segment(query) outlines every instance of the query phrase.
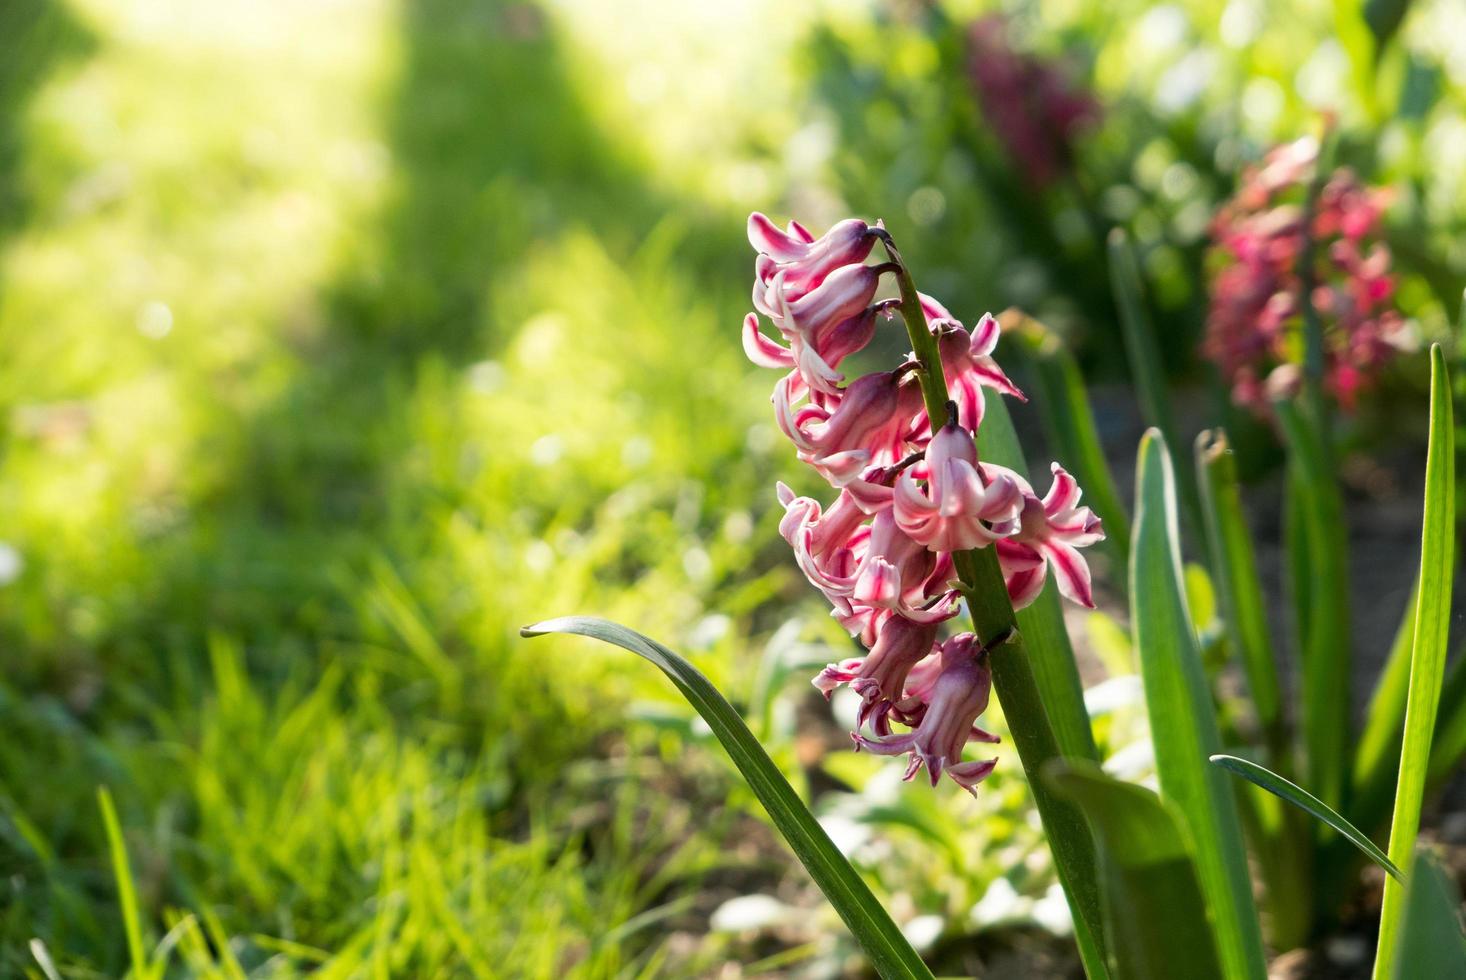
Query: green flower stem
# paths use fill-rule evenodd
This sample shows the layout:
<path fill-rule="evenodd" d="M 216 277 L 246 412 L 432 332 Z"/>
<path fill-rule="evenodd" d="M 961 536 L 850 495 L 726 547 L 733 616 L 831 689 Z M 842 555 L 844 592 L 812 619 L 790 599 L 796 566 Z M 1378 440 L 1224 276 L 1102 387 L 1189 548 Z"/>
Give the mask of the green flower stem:
<path fill-rule="evenodd" d="M 977 637 L 985 643 L 1011 629 L 1011 638 L 995 647 L 990 654 L 993 684 L 1039 811 L 1060 878 L 1073 913 L 1076 941 L 1089 977 L 1108 977 L 1095 843 L 1084 818 L 1077 808 L 1053 794 L 1038 774 L 1047 762 L 1064 756 L 1010 602 L 995 549 L 985 548 L 954 554 L 954 563 Z M 888 235 L 882 238 L 889 256 L 897 264 L 902 314 L 913 349 L 926 410 L 935 433 L 947 415 L 948 394 L 936 337 L 929 330 L 912 277 Z"/>

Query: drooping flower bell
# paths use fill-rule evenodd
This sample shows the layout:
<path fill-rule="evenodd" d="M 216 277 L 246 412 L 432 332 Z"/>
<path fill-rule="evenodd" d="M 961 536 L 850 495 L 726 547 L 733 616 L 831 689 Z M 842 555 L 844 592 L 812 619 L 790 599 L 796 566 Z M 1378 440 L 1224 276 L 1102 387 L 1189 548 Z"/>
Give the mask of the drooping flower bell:
<path fill-rule="evenodd" d="M 924 460 L 925 488 L 918 487 L 915 466 L 904 470 L 897 479 L 894 496 L 894 518 L 902 533 L 934 551 L 956 552 L 985 546 L 1004 537 L 1010 530 L 1005 524 L 1017 517 L 1024 502 L 1018 484 L 1001 473 L 986 478 L 979 465 L 971 433 L 956 423 L 956 403 L 952 404 L 952 420 L 940 430 L 927 447 Z"/>
<path fill-rule="evenodd" d="M 936 786 L 944 772 L 971 794 L 974 786 L 993 772 L 997 759 L 962 762 L 963 751 L 969 741 L 996 743 L 998 738 L 976 726 L 976 721 L 986 708 L 990 696 L 991 678 L 987 650 L 980 647 L 974 634 L 964 633 L 950 639 L 941 646 L 940 671 L 912 731 L 902 734 L 863 736 L 857 732 L 852 735 L 858 747 L 880 755 L 912 754 L 903 779 L 911 780 L 924 765 L 932 786 Z"/>
<path fill-rule="evenodd" d="M 901 459 L 908 443 L 906 438 L 914 413 L 921 411 L 922 399 L 918 384 L 907 370 L 866 375 L 842 390 L 832 409 L 810 402 L 796 409 L 793 401 L 800 377 L 792 372 L 776 385 L 773 399 L 779 427 L 797 448 L 801 460 L 811 465 L 835 487 L 845 486 L 869 468 L 889 465 Z"/>

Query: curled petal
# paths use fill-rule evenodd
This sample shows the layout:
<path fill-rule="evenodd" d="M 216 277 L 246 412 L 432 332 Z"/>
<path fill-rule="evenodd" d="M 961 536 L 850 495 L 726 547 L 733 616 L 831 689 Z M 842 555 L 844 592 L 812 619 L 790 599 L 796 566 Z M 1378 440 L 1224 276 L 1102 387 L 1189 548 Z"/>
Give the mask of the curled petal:
<path fill-rule="evenodd" d="M 789 350 L 763 335 L 759 329 L 757 314 L 749 313 L 745 319 L 743 329 L 743 348 L 750 361 L 761 367 L 789 369 L 794 366 L 794 359 Z"/>

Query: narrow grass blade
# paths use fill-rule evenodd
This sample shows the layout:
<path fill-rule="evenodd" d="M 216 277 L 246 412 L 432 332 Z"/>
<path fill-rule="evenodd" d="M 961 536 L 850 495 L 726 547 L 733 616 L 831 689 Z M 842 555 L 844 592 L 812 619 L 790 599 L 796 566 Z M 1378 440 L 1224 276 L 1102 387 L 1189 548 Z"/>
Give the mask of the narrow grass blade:
<path fill-rule="evenodd" d="M 1195 453 L 1204 524 L 1209 541 L 1218 597 L 1228 635 L 1246 673 L 1252 703 L 1275 766 L 1288 767 L 1288 749 L 1274 649 L 1271 642 L 1255 551 L 1243 512 L 1234 457 L 1224 431 L 1219 429 L 1201 433 L 1196 442 Z"/>
<path fill-rule="evenodd" d="M 1113 228 L 1108 239 L 1109 269 L 1113 293 L 1120 316 L 1125 346 L 1132 377 L 1146 424 L 1160 430 L 1172 459 L 1184 515 L 1189 526 L 1200 529 L 1200 505 L 1190 469 L 1177 454 L 1182 444 L 1172 415 L 1162 360 L 1147 307 L 1140 267 L 1126 232 L 1120 228 Z"/>
<path fill-rule="evenodd" d="M 1438 344 L 1431 349 L 1431 400 L 1429 445 L 1427 457 L 1422 548 L 1409 690 L 1388 853 L 1397 865 L 1413 859 L 1447 652 L 1454 565 L 1455 497 L 1453 408 L 1445 355 Z M 1393 962 L 1405 894 L 1400 884 L 1392 879 L 1385 884 L 1375 977 L 1383 978 Z"/>
<path fill-rule="evenodd" d="M 1350 700 L 1350 639 L 1345 522 L 1339 489 L 1316 414 L 1305 410 L 1300 400 L 1273 403 L 1289 446 L 1289 520 L 1297 523 L 1297 537 L 1290 533 L 1290 562 L 1300 603 L 1300 626 L 1302 722 L 1306 751 L 1308 781 L 1321 800 L 1338 809 L 1344 806 L 1345 778 L 1349 763 L 1348 716 Z"/>
<path fill-rule="evenodd" d="M 1405 901 L 1391 976 L 1398 978 L 1413 977 L 1466 977 L 1466 938 L 1462 934 L 1459 916 L 1461 900 L 1453 883 L 1425 850 L 1417 850 L 1405 891 Z M 1376 975 L 1381 971 L 1377 960 Z"/>
<path fill-rule="evenodd" d="M 107 787 L 99 787 L 97 793 L 112 860 L 114 878 L 117 886 L 127 945 L 134 977 L 143 980 L 153 975 L 143 944 L 141 922 L 135 887 L 125 843 L 112 799 Z"/>
<path fill-rule="evenodd" d="M 1148 789 L 1116 780 L 1092 765 L 1057 761 L 1045 766 L 1044 777 L 1058 793 L 1081 808 L 1094 834 L 1102 866 L 1102 890 L 1114 975 L 1129 980 L 1169 980 L 1182 974 L 1201 980 L 1226 977 L 1209 919 L 1194 859 L 1178 819 L 1162 799 Z"/>
<path fill-rule="evenodd" d="M 1037 406 L 1050 444 L 1085 489 L 1086 502 L 1103 521 L 1107 534 L 1105 546 L 1120 569 L 1128 567 L 1129 519 L 1102 447 L 1083 377 L 1064 340 L 1038 320 L 1017 310 L 1009 310 L 1000 317 L 1006 336 L 1013 338 L 1031 366 L 1037 389 L 1033 401 Z"/>
<path fill-rule="evenodd" d="M 1231 771 L 1284 800 L 1307 812 L 1331 826 L 1394 878 L 1401 879 L 1401 872 L 1383 851 L 1341 815 L 1310 793 L 1283 777 L 1251 761 L 1230 755 L 1218 754 L 1210 757 L 1211 762 Z"/>
<path fill-rule="evenodd" d="M 1133 632 L 1140 662 L 1162 797 L 1174 804 L 1195 847 L 1201 885 L 1214 923 L 1226 976 L 1260 978 L 1265 975 L 1261 934 L 1251 889 L 1235 799 L 1225 776 L 1206 761 L 1221 750 L 1216 718 L 1182 584 L 1174 482 L 1162 435 L 1152 428 L 1142 439 L 1139 452 L 1130 590 Z"/>
<path fill-rule="evenodd" d="M 928 969 L 878 901 L 798 797 L 734 709 L 703 674 L 675 652 L 624 626 L 592 617 L 561 617 L 523 628 L 520 634 L 531 637 L 554 633 L 577 634 L 613 644 L 642 657 L 661 669 L 709 725 L 779 830 L 869 956 L 876 969 L 884 978 L 932 977 Z"/>

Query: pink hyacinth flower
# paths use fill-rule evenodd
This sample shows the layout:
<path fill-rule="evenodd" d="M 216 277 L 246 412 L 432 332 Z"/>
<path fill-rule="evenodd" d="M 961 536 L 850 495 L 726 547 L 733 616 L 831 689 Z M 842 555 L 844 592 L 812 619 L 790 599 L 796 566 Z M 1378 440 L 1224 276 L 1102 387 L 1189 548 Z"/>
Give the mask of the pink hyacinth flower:
<path fill-rule="evenodd" d="M 863 552 L 870 531 L 864 524 L 866 516 L 852 495 L 843 491 L 831 508 L 823 511 L 817 500 L 796 495 L 781 481 L 777 486 L 778 499 L 787 511 L 779 526 L 780 533 L 793 549 L 797 565 L 811 583 L 833 601 L 841 600 L 852 592 L 858 552 Z"/>
<path fill-rule="evenodd" d="M 863 699 L 857 718 L 857 727 L 863 726 L 876 705 L 901 701 L 907 676 L 912 668 L 933 652 L 938 627 L 937 623 L 920 623 L 895 615 L 882 626 L 875 644 L 866 656 L 829 665 L 814 679 L 813 684 L 827 696 L 841 683 L 847 683 Z"/>
<path fill-rule="evenodd" d="M 946 641 L 941 648 L 941 670 L 931 689 L 930 698 L 916 728 L 904 734 L 865 736 L 857 732 L 852 735 L 858 747 L 882 755 L 899 755 L 910 752 L 911 760 L 903 778 L 909 780 L 925 765 L 932 787 L 937 785 L 943 772 L 974 796 L 974 786 L 988 776 L 996 765 L 996 759 L 962 762 L 963 749 L 969 741 L 998 742 L 997 737 L 975 726 L 975 722 L 987 707 L 991 685 L 991 675 L 985 651 L 978 649 L 975 635 L 963 634 Z"/>
<path fill-rule="evenodd" d="M 1024 503 L 1015 529 L 995 545 L 1014 608 L 1022 608 L 1034 601 L 1042 590 L 1048 568 L 1052 567 L 1060 594 L 1087 608 L 1094 608 L 1090 572 L 1087 562 L 1079 550 L 1105 538 L 1101 521 L 1089 508 L 1078 506 L 1082 492 L 1073 477 L 1056 462 L 1051 467 L 1054 479 L 1047 494 L 1040 500 L 1023 479 L 1011 471 L 1005 473 L 1023 489 Z"/>
<path fill-rule="evenodd" d="M 990 526 L 1016 518 L 1024 502 L 1018 484 L 1000 474 L 986 480 L 978 464 L 972 435 L 954 421 L 943 427 L 928 445 L 925 456 L 926 488 L 919 488 L 912 469 L 904 470 L 897 479 L 894 495 L 894 515 L 897 525 L 907 536 L 934 551 L 955 552 L 986 546 L 1004 535 Z"/>
<path fill-rule="evenodd" d="M 958 406 L 958 421 L 961 426 L 975 433 L 981 425 L 985 408 L 982 388 L 986 387 L 1026 402 L 1026 396 L 1007 376 L 992 356 L 1001 335 L 999 324 L 990 314 L 984 314 L 970 333 L 934 298 L 921 294 L 921 304 L 929 328 L 936 334 L 949 396 Z M 930 431 L 923 423 L 922 431 Z"/>
<path fill-rule="evenodd" d="M 862 608 L 891 610 L 897 615 L 917 622 L 932 623 L 949 618 L 955 612 L 954 597 L 951 591 L 952 568 L 950 555 L 931 552 L 901 532 L 896 524 L 893 511 L 889 509 L 876 515 L 871 524 L 864 551 L 852 577 L 848 600 L 857 613 Z"/>
<path fill-rule="evenodd" d="M 750 243 L 761 256 L 756 268 L 760 281 L 766 285 L 779 273 L 783 273 L 790 299 L 797 298 L 818 287 L 829 274 L 838 268 L 864 262 L 877 240 L 871 226 L 857 219 L 848 219 L 838 223 L 817 239 L 796 222 L 791 222 L 787 231 L 781 230 L 763 214 L 755 212 L 748 218 L 748 236 Z"/>
<path fill-rule="evenodd" d="M 919 385 L 902 370 L 864 376 L 842 391 L 833 410 L 812 402 L 795 409 L 793 401 L 801 383 L 797 373 L 791 373 L 776 385 L 773 399 L 778 425 L 795 446 L 800 459 L 812 466 L 835 487 L 844 487 L 870 467 L 889 466 L 904 456 L 909 422 L 922 405 Z"/>
<path fill-rule="evenodd" d="M 770 318 L 788 344 L 787 348 L 760 334 L 757 319 L 751 314 L 744 320 L 744 348 L 751 360 L 762 366 L 795 368 L 808 388 L 835 395 L 844 376 L 836 369 L 840 361 L 868 344 L 874 332 L 877 315 L 888 310 L 890 302 L 870 307 L 880 276 L 891 268 L 889 264 L 875 266 L 853 265 L 837 268 L 816 289 L 792 299 L 782 270 L 767 284 L 756 282 L 753 296 L 756 309 Z"/>

